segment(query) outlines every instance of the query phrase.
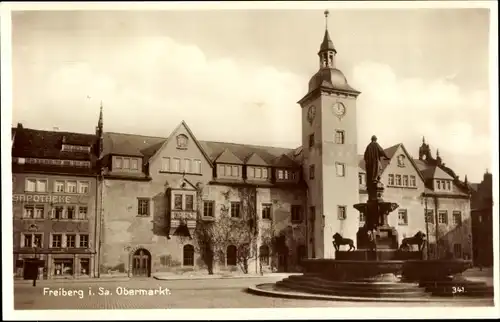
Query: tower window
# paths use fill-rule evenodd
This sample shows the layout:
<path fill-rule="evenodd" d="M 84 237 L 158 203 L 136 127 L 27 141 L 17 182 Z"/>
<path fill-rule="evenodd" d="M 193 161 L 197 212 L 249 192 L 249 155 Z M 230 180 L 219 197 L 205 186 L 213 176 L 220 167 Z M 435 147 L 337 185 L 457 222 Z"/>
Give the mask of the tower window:
<path fill-rule="evenodd" d="M 345 220 L 346 218 L 346 206 L 338 206 L 338 219 L 341 220 Z"/>
<path fill-rule="evenodd" d="M 315 175 L 315 165 L 310 165 L 309 168 L 309 179 L 312 180 L 314 179 Z"/>
<path fill-rule="evenodd" d="M 338 144 L 344 144 L 345 142 L 345 132 L 341 130 L 336 130 L 335 133 L 335 143 Z"/>
<path fill-rule="evenodd" d="M 314 134 L 310 134 L 309 137 L 309 148 L 312 148 L 314 145 Z"/>
<path fill-rule="evenodd" d="M 345 175 L 345 164 L 341 163 L 336 163 L 336 170 L 337 176 L 342 177 L 346 176 Z"/>

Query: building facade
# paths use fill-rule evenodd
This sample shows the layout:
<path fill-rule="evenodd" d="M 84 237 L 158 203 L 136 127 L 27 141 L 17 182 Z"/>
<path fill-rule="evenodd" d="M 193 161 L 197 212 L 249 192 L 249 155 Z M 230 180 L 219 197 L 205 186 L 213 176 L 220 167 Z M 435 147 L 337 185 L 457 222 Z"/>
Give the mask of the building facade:
<path fill-rule="evenodd" d="M 472 185 L 472 194 L 471 209 L 472 223 L 473 255 L 474 264 L 478 266 L 492 266 L 494 257 L 493 242 L 493 198 L 492 194 L 493 186 L 493 181 L 492 174 L 487 171 L 484 175 L 481 183 Z"/>
<path fill-rule="evenodd" d="M 163 271 L 182 272 L 199 269 L 255 272 L 266 271 L 298 271 L 303 258 L 335 258 L 332 237 L 336 232 L 355 241 L 357 231 L 364 223 L 364 215 L 353 208 L 354 204 L 367 200 L 364 160 L 358 153 L 356 99 L 361 93 L 349 85 L 346 78 L 336 65 L 337 52 L 326 29 L 319 51 L 319 69 L 309 82 L 308 93 L 298 102 L 302 111 L 302 146 L 292 149 L 199 140 L 183 120 L 167 137 L 152 137 L 133 134 L 104 132 L 102 113 L 92 140 L 98 167 L 89 177 L 88 210 L 88 224 L 70 228 L 71 220 L 54 220 L 50 217 L 22 219 L 27 202 L 19 203 L 27 179 L 47 178 L 47 188 L 59 180 L 77 180 L 60 174 L 29 176 L 18 170 L 14 171 L 14 177 L 23 183 L 15 185 L 15 238 L 18 242 L 15 254 L 24 251 L 33 256 L 29 240 L 21 237 L 32 221 L 44 227 L 48 237 L 42 237 L 48 261 L 74 253 L 73 270 L 81 270 L 75 261 L 85 256 L 74 248 L 68 251 L 68 234 L 82 231 L 89 232 L 89 246 L 85 249 L 90 255 L 92 274 L 122 273 L 131 276 L 146 276 Z M 423 141 L 418 158 L 413 158 L 401 142 L 384 150 L 390 159 L 385 162 L 381 180 L 386 186 L 384 199 L 400 204 L 399 208 L 389 216 L 389 224 L 397 228 L 399 242 L 422 231 L 429 237 L 429 247 L 424 251 L 428 258 L 456 257 L 469 259 L 472 255 L 469 187 L 437 157 L 433 158 L 428 144 Z M 74 205 L 77 194 L 56 193 L 58 188 L 46 198 L 71 198 L 66 202 Z M 19 156 L 16 149 L 18 133 L 13 131 L 13 162 Z M 52 275 L 58 264 L 52 263 L 46 267 Z M 60 243 L 53 243 L 53 234 L 61 235 Z M 208 246 L 207 235 L 213 244 Z"/>
<path fill-rule="evenodd" d="M 92 277 L 96 276 L 97 254 L 95 248 L 95 230 L 97 207 L 97 195 L 98 179 L 95 135 L 27 129 L 18 124 L 13 130 L 12 161 L 13 191 L 13 234 L 14 276 L 20 278 L 29 278 L 28 273 L 34 267 L 36 260 L 41 260 L 39 271 L 39 278 Z"/>

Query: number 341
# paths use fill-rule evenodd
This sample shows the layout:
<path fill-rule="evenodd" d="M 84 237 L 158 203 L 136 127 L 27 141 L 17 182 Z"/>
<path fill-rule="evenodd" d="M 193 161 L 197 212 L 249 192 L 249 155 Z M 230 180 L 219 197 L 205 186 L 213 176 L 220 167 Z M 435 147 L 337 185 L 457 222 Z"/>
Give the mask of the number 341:
<path fill-rule="evenodd" d="M 452 288 L 452 292 L 453 294 L 460 293 L 464 293 L 465 291 L 464 287 L 462 286 L 453 286 Z"/>

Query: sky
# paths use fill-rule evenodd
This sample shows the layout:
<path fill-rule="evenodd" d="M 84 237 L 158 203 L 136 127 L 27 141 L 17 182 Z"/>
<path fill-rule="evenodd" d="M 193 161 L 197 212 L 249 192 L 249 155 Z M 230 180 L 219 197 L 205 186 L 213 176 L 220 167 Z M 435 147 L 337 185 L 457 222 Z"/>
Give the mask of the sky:
<path fill-rule="evenodd" d="M 223 10 L 191 11 L 26 11 L 12 13 L 13 126 L 19 122 L 28 128 L 92 133 L 97 123 L 100 102 L 103 102 L 105 131 L 166 137 L 184 119 L 198 139 L 296 148 L 301 145 L 301 111 L 297 101 L 306 94 L 308 81 L 319 68 L 318 50 L 324 34 L 325 20 L 322 10 Z M 435 156 L 437 148 L 443 161 L 463 179 L 465 174 L 471 182 L 480 182 L 486 169 L 492 169 L 492 133 L 497 133 L 490 125 L 489 60 L 489 9 L 398 9 L 354 10 L 329 8 L 328 29 L 337 50 L 337 66 L 346 76 L 350 85 L 362 92 L 357 101 L 358 149 L 361 154 L 374 133 L 383 148 L 402 142 L 413 157 L 418 157 L 418 149 L 424 136 Z"/>

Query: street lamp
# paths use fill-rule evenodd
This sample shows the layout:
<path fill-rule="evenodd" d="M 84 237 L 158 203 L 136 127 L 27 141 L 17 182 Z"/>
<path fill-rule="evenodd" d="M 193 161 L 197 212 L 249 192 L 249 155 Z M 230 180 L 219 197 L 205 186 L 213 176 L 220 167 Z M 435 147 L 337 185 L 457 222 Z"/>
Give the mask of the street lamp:
<path fill-rule="evenodd" d="M 426 247 L 427 259 L 430 259 L 429 238 L 430 240 L 429 231 L 429 225 L 428 212 L 428 208 L 427 197 L 424 192 L 422 195 L 422 196 L 424 203 L 424 214 L 426 233 Z M 436 238 L 436 242 L 437 244 L 437 240 Z"/>

